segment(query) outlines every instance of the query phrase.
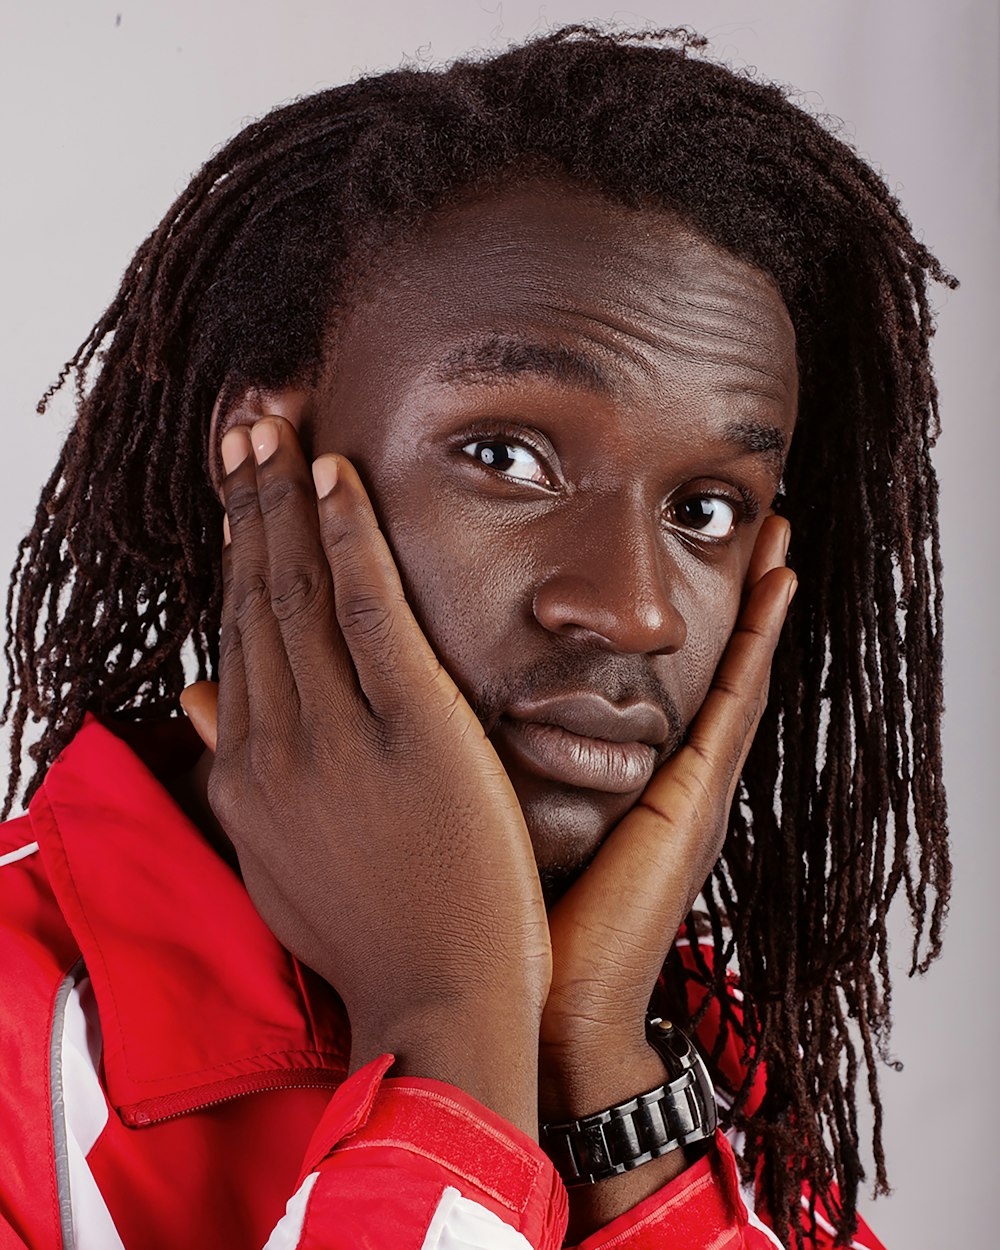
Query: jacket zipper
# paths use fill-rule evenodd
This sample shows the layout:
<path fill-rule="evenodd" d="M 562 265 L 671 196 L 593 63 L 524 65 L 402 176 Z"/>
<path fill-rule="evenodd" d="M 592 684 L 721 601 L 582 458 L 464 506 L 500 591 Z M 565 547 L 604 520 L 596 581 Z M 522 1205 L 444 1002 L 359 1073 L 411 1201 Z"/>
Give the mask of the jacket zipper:
<path fill-rule="evenodd" d="M 323 1078 L 290 1082 L 274 1079 L 262 1082 L 254 1081 L 231 1088 L 215 1097 L 192 1103 L 185 1100 L 179 1095 L 169 1096 L 119 1108 L 119 1115 L 128 1127 L 145 1128 L 224 1104 L 252 1094 L 276 1091 L 329 1088 L 332 1093 L 346 1077 L 322 1068 Z M 174 1109 L 158 1111 L 157 1106 L 174 1104 L 179 1099 L 181 1104 Z"/>

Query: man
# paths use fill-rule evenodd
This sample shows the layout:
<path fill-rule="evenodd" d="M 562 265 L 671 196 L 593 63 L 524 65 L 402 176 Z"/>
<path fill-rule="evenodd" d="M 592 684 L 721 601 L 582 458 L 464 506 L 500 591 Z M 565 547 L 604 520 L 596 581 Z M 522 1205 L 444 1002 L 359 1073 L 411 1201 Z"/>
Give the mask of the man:
<path fill-rule="evenodd" d="M 11 1244 L 245 1245 L 348 1245 L 523 1247 L 585 1245 L 749 1245 L 873 1238 L 857 1225 L 856 1028 L 871 1081 L 888 1018 L 885 914 L 904 881 L 932 958 L 949 885 L 939 747 L 940 645 L 926 275 L 945 280 L 874 173 L 780 94 L 655 40 L 570 30 L 443 73 L 399 72 L 306 98 L 248 128 L 206 165 L 141 250 L 71 369 L 96 371 L 15 572 L 12 628 L 15 758 L 28 714 L 44 718 L 27 816 L 8 825 L 1 860 L 16 1029 L 3 1042 L 22 1079 L 3 1096 L 12 1154 L 0 1194 Z M 742 1162 L 744 1183 L 713 1118 L 685 1032 L 701 1039 Z M 215 688 L 197 684 L 184 699 L 207 754 L 169 716 L 185 686 L 184 649 Z M 796 575 L 784 567 L 792 525 Z"/>

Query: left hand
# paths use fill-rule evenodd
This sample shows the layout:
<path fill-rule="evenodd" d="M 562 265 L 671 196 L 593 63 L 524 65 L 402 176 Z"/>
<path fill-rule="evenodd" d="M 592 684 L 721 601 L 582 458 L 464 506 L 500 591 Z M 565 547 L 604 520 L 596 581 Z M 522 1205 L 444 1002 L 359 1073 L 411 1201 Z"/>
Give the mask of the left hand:
<path fill-rule="evenodd" d="M 595 1113 L 662 1084 L 667 1077 L 661 1060 L 645 1040 L 645 1019 L 653 989 L 678 930 L 722 850 L 737 784 L 768 696 L 771 661 L 797 580 L 785 564 L 789 533 L 788 522 L 771 515 L 761 527 L 746 578 L 744 604 L 713 681 L 684 745 L 655 773 L 639 801 L 608 835 L 591 864 L 549 913 L 553 974 L 539 1037 L 539 1109 L 541 1122 L 562 1122 Z M 677 1149 L 620 1176 L 570 1190 L 569 1238 L 574 1244 L 661 1188 L 687 1167 L 683 1149 Z"/>
<path fill-rule="evenodd" d="M 653 988 L 678 930 L 723 848 L 733 796 L 768 695 L 771 660 L 797 579 L 785 566 L 789 529 L 785 520 L 770 515 L 761 528 L 748 571 L 743 607 L 708 693 L 684 744 L 654 775 L 641 798 L 606 839 L 592 863 L 549 913 L 554 973 L 540 1032 L 540 1100 L 542 1121 L 563 1120 L 589 1114 L 662 1083 L 663 1067 L 645 1039 L 645 1018 Z"/>

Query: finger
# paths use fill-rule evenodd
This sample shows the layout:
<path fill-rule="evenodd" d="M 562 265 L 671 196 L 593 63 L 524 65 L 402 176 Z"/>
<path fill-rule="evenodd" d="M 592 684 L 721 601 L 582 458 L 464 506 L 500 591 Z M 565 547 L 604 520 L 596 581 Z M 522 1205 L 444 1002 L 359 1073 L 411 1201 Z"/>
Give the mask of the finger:
<path fill-rule="evenodd" d="M 258 496 L 256 466 L 247 427 L 235 426 L 224 435 L 221 448 L 226 474 L 222 487 L 231 541 L 224 550 L 224 617 L 230 626 L 227 641 L 230 658 L 235 658 L 234 628 L 238 636 L 250 723 L 269 725 L 276 712 L 297 706 L 296 692 L 278 623 L 272 609 L 269 558 Z M 226 711 L 225 690 L 221 710 Z"/>
<path fill-rule="evenodd" d="M 710 789 L 714 780 L 728 772 L 727 794 L 735 784 L 767 701 L 771 664 L 788 608 L 797 585 L 794 573 L 782 567 L 769 569 L 753 587 L 718 667 L 708 694 L 691 727 L 684 751 L 684 761 L 700 784 Z"/>
<path fill-rule="evenodd" d="M 398 708 L 401 686 L 426 708 L 431 700 L 446 708 L 458 698 L 457 689 L 440 664 L 408 606 L 395 563 L 361 481 L 351 463 L 338 455 L 323 455 L 314 462 L 313 473 L 319 508 L 321 537 L 332 574 L 337 618 L 366 699 L 376 715 L 389 716 Z"/>
<path fill-rule="evenodd" d="M 180 701 L 182 710 L 207 749 L 214 754 L 217 743 L 218 701 L 219 683 L 208 681 L 199 681 L 188 686 L 181 692 Z"/>
<path fill-rule="evenodd" d="M 308 704 L 312 697 L 321 698 L 326 707 L 339 689 L 353 699 L 357 688 L 354 666 L 337 623 L 330 570 L 320 537 L 314 481 L 292 425 L 281 418 L 271 416 L 256 423 L 250 434 L 257 466 L 257 499 L 266 549 L 271 607 L 301 702 Z"/>
<path fill-rule="evenodd" d="M 249 701 L 241 637 L 233 606 L 230 529 L 228 517 L 223 517 L 224 540 L 221 558 L 223 598 L 220 627 L 219 668 L 220 687 L 216 726 L 216 754 L 220 738 L 223 743 L 242 744 L 246 739 L 249 728 Z"/>
<path fill-rule="evenodd" d="M 791 536 L 791 530 L 788 520 L 773 514 L 765 518 L 761 526 L 752 555 L 745 582 L 747 592 L 755 586 L 768 571 L 785 565 Z"/>
<path fill-rule="evenodd" d="M 692 726 L 687 743 L 654 776 L 640 800 L 604 842 L 590 868 L 571 890 L 573 913 L 600 917 L 610 933 L 592 935 L 593 942 L 612 943 L 615 933 L 630 933 L 636 977 L 654 976 L 691 902 L 692 882 L 696 892 L 721 850 L 732 794 L 766 699 L 771 659 L 794 582 L 791 571 L 772 569 L 753 587 L 704 704 Z M 562 924 L 558 907 L 552 918 Z"/>

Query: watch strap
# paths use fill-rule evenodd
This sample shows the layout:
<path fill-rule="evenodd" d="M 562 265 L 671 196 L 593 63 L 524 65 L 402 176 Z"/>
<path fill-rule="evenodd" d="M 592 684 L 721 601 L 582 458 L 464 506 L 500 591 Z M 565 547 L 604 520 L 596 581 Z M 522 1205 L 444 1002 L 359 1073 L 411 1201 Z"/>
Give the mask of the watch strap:
<path fill-rule="evenodd" d="M 689 1038 L 672 1023 L 657 1017 L 647 1021 L 647 1039 L 663 1060 L 671 1079 L 666 1083 L 599 1112 L 564 1123 L 542 1124 L 540 1142 L 567 1186 L 590 1184 L 624 1173 L 680 1147 L 693 1147 L 713 1138 L 718 1118 L 713 1087 L 703 1060 Z"/>

